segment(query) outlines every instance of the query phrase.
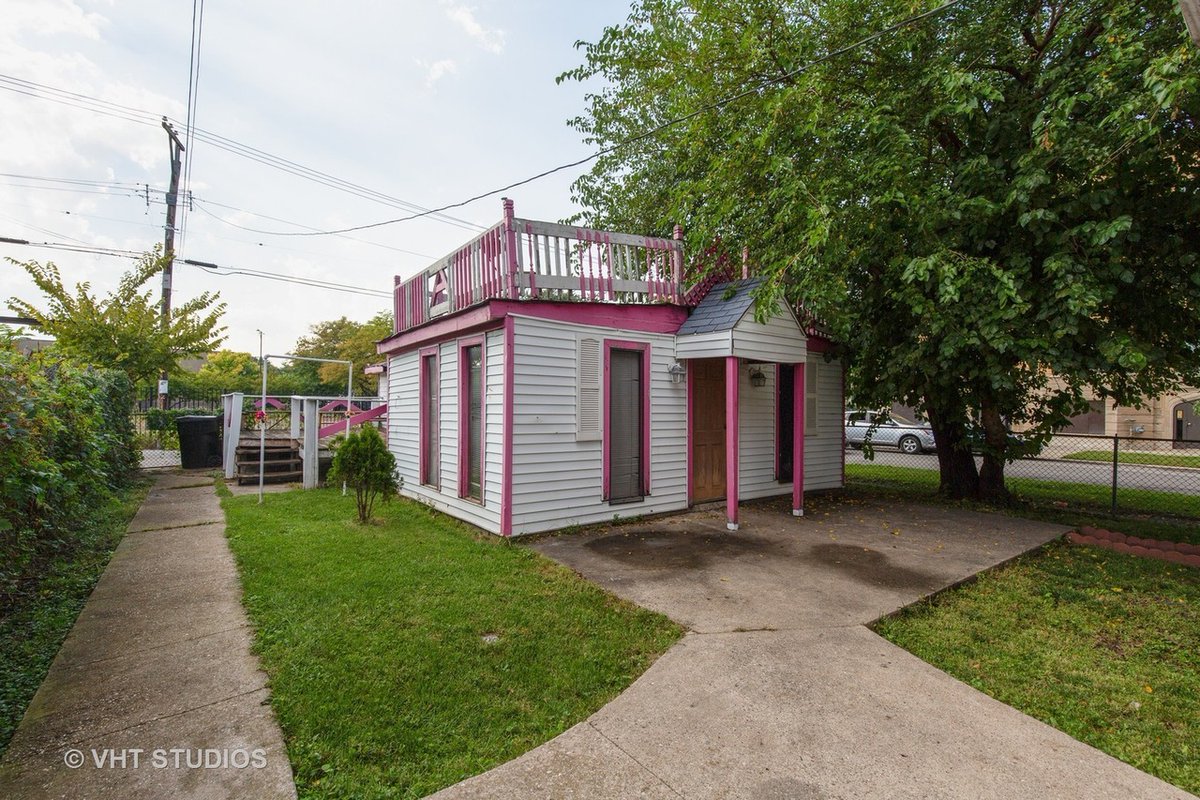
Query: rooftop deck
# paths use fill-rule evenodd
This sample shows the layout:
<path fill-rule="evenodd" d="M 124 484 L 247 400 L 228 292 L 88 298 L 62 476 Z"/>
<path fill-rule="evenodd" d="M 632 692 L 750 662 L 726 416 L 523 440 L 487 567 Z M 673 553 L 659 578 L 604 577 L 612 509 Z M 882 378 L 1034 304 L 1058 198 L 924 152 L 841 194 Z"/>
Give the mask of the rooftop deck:
<path fill-rule="evenodd" d="M 441 317 L 496 299 L 522 300 L 531 299 L 632 304 L 687 304 L 691 298 L 684 291 L 682 232 L 677 226 L 674 239 L 647 237 L 516 218 L 511 200 L 505 200 L 501 222 L 408 280 L 396 279 L 394 290 L 395 332 L 400 333 Z"/>

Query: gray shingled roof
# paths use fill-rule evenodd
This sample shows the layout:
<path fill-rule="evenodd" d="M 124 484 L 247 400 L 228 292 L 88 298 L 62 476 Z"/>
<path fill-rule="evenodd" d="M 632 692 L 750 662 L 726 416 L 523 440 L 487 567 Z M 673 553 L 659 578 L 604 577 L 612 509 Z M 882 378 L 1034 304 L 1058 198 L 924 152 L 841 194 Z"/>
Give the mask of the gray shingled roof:
<path fill-rule="evenodd" d="M 753 303 L 753 292 L 761 282 L 761 276 L 718 284 L 712 288 L 678 330 L 678 335 L 718 332 L 732 329 L 741 319 Z"/>

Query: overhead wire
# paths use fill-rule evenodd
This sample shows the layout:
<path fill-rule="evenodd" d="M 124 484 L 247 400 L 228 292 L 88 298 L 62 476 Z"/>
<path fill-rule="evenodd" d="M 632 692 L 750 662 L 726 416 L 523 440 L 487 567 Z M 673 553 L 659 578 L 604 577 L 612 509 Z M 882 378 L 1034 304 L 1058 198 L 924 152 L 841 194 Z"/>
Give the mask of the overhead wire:
<path fill-rule="evenodd" d="M 309 181 L 379 204 L 419 212 L 423 216 L 456 227 L 475 231 L 482 230 L 484 226 L 456 217 L 359 185 L 221 135 L 193 126 L 193 138 L 227 152 Z M 161 115 L 55 87 L 7 75 L 0 74 L 0 88 L 39 99 L 45 100 L 135 123 L 159 127 L 161 123 Z M 169 120 L 186 128 L 186 124 L 167 115 Z"/>
<path fill-rule="evenodd" d="M 949 0 L 936 8 L 911 16 L 877 31 L 853 43 L 829 52 L 777 77 L 770 78 L 737 93 L 704 105 L 686 114 L 673 118 L 640 133 L 627 137 L 584 157 L 546 170 L 504 186 L 422 212 L 376 222 L 314 232 L 286 232 L 277 235 L 303 237 L 349 233 L 410 221 L 429 215 L 463 207 L 475 202 L 507 192 L 561 171 L 581 166 L 603 156 L 653 136 L 669 128 L 715 110 L 719 110 L 732 103 L 760 92 L 781 81 L 793 78 L 820 64 L 857 49 L 890 33 L 915 24 L 945 11 L 964 0 Z"/>
<path fill-rule="evenodd" d="M 181 206 L 179 231 L 180 237 L 179 249 L 183 251 L 186 241 L 191 203 L 187 202 L 180 204 L 180 198 L 191 198 L 191 177 L 194 159 L 194 143 L 195 121 L 198 98 L 202 45 L 204 6 L 204 0 L 193 0 L 192 23 L 192 38 L 189 59 L 189 77 L 185 126 L 184 169 L 182 190 L 176 198 L 176 204 Z"/>
<path fill-rule="evenodd" d="M 319 230 L 311 226 L 285 219 L 247 210 L 234 206 L 200 198 L 195 198 L 194 202 L 198 210 L 229 226 L 252 233 L 269 234 L 274 232 L 239 224 L 218 215 L 203 206 L 213 206 L 247 214 L 280 223 L 311 230 Z M 343 234 L 338 234 L 338 238 L 401 253 L 428 260 L 434 260 L 435 256 Z"/>
<path fill-rule="evenodd" d="M 391 293 L 387 291 L 312 278 L 306 278 L 241 267 L 231 267 L 190 259 L 177 259 L 175 263 L 197 267 L 217 276 L 239 275 L 329 290 L 382 298 L 391 298 Z M 145 257 L 145 252 L 116 248 L 110 248 L 94 245 L 46 241 L 40 242 L 10 237 L 0 236 L 0 244 L 9 244 L 77 253 L 126 258 L 136 260 Z M 38 229 L 63 238 L 73 238 L 67 236 Z"/>

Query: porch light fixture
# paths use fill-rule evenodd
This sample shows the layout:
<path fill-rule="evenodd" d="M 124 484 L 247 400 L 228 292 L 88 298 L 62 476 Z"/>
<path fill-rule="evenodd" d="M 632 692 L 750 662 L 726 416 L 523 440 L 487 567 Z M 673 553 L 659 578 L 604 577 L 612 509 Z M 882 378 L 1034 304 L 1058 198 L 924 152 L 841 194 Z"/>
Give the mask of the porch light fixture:
<path fill-rule="evenodd" d="M 680 361 L 675 361 L 667 370 L 673 384 L 678 384 L 682 381 L 686 374 L 686 368 Z"/>
<path fill-rule="evenodd" d="M 760 367 L 751 367 L 749 374 L 749 379 L 752 386 L 757 387 L 762 387 L 766 385 L 767 381 L 766 375 Z"/>

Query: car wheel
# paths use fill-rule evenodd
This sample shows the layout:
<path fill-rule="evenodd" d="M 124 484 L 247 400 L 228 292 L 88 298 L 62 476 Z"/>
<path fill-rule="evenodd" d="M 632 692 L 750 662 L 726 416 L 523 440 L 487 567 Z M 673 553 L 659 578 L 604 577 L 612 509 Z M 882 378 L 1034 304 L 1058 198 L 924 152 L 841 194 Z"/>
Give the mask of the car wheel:
<path fill-rule="evenodd" d="M 909 435 L 901 438 L 898 443 L 898 447 L 901 452 L 908 455 L 919 454 L 922 450 L 920 442 L 918 438 L 914 436 Z"/>

